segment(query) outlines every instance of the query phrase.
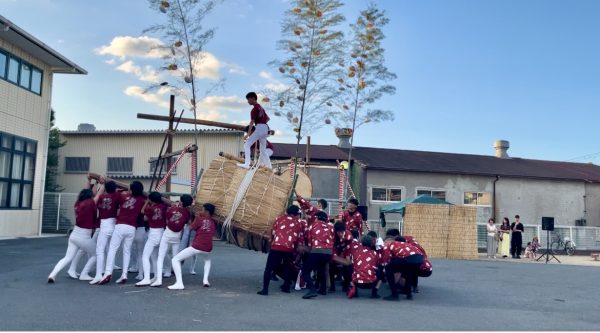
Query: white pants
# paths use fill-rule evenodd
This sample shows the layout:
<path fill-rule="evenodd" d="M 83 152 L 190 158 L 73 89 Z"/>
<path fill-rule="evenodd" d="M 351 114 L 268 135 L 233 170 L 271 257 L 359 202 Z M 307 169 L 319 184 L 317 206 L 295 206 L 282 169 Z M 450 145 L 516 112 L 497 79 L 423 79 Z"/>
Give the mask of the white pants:
<path fill-rule="evenodd" d="M 172 260 L 172 264 L 173 270 L 175 274 L 176 280 L 176 285 L 179 285 L 183 287 L 182 279 L 181 266 L 182 261 L 195 255 L 202 254 L 204 257 L 204 267 L 203 284 L 209 284 L 208 279 L 210 271 L 211 265 L 211 258 L 209 257 L 210 253 L 198 250 L 190 246 L 184 249 L 175 256 Z"/>
<path fill-rule="evenodd" d="M 244 145 L 245 161 L 244 165 L 250 165 L 251 153 L 251 148 L 255 142 L 259 141 L 259 150 L 260 154 L 259 161 L 259 165 L 263 165 L 271 168 L 271 164 L 266 151 L 266 144 L 268 133 L 268 126 L 265 124 L 257 124 L 255 130 L 248 138 Z"/>
<path fill-rule="evenodd" d="M 130 254 L 131 248 L 135 234 L 135 227 L 125 224 L 117 224 L 115 228 L 110 242 L 105 272 L 104 276 L 108 275 L 112 275 L 115 258 L 118 249 L 123 243 L 123 262 L 122 277 L 127 278 L 127 267 L 129 266 L 130 258 Z"/>
<path fill-rule="evenodd" d="M 77 252 L 76 256 L 74 258 L 71 262 L 69 269 L 69 275 L 77 275 L 77 270 L 78 264 L 80 260 L 86 253 L 80 248 Z M 89 275 L 89 271 L 96 262 L 96 256 L 94 255 L 92 256 L 86 256 L 87 260 L 85 265 L 80 274 L 83 276 Z M 96 229 L 92 236 L 92 240 L 96 243 L 98 238 L 98 229 Z"/>
<path fill-rule="evenodd" d="M 181 250 L 186 249 L 189 245 L 190 247 L 190 242 L 195 236 L 195 231 L 190 229 L 188 224 L 187 226 L 187 223 L 184 227 L 182 235 L 180 244 L 178 249 Z M 190 264 L 190 273 L 195 272 L 195 268 L 197 260 L 197 256 L 193 256 L 193 259 Z"/>
<path fill-rule="evenodd" d="M 105 254 L 115 228 L 116 218 L 109 218 L 107 219 L 102 219 L 101 222 L 99 231 L 97 232 L 98 236 L 96 247 L 96 271 L 95 278 L 101 278 L 105 267 Z"/>
<path fill-rule="evenodd" d="M 150 228 L 148 235 L 148 238 L 145 244 L 143 251 L 142 264 L 143 262 L 143 280 L 150 280 L 151 267 L 150 260 L 152 258 L 155 276 L 155 279 L 158 275 L 158 270 L 156 270 L 157 264 L 157 259 L 156 255 L 152 255 L 157 253 L 157 248 L 159 247 L 164 230 L 163 228 Z M 161 276 L 163 271 L 160 271 Z"/>
<path fill-rule="evenodd" d="M 156 272 L 157 272 L 155 284 L 162 284 L 162 278 L 163 262 L 170 246 L 171 248 L 171 253 L 172 257 L 175 257 L 179 250 L 181 232 L 174 232 L 167 228 L 166 228 L 164 232 L 160 241 L 159 251 L 158 249 L 157 267 Z"/>
<path fill-rule="evenodd" d="M 137 269 L 138 273 L 138 277 L 142 275 L 143 267 L 143 251 L 147 237 L 147 233 L 144 227 L 137 227 L 135 231 L 135 235 L 133 245 L 133 249 L 132 253 L 134 254 L 134 258 L 132 263 L 131 268 Z"/>
<path fill-rule="evenodd" d="M 58 262 L 49 276 L 50 278 L 55 279 L 57 274 L 69 264 L 74 258 L 78 250 L 78 249 L 82 249 L 89 255 L 95 255 L 95 244 L 91 237 L 92 235 L 92 229 L 85 229 L 75 226 L 69 237 L 68 241 L 68 245 L 65 256 Z"/>

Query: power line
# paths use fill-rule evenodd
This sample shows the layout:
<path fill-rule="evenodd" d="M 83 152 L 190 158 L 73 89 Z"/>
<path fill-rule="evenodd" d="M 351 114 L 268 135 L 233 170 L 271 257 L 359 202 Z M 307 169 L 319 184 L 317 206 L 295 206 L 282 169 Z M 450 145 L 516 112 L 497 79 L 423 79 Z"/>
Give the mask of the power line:
<path fill-rule="evenodd" d="M 566 160 L 564 161 L 568 162 L 585 159 L 591 159 L 600 156 L 600 152 L 595 152 L 597 153 L 593 153 L 585 155 L 584 155 L 577 157 Z"/>

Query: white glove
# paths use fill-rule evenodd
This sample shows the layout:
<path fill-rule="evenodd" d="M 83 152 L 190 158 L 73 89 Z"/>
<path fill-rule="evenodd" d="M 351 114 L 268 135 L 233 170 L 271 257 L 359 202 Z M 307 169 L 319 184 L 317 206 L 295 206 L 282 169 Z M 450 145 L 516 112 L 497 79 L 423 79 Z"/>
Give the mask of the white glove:
<path fill-rule="evenodd" d="M 376 246 L 379 248 L 383 248 L 384 244 L 384 242 L 382 238 L 380 237 L 379 236 L 376 242 Z"/>

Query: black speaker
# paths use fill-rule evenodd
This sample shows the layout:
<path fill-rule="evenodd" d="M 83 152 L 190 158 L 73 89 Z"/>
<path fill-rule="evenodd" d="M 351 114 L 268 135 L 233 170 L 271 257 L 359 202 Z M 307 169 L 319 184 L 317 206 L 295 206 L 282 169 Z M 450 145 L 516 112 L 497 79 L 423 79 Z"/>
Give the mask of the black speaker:
<path fill-rule="evenodd" d="M 362 218 L 365 222 L 368 218 L 368 207 L 366 206 L 357 206 L 357 210 L 362 216 Z"/>
<path fill-rule="evenodd" d="M 542 230 L 551 231 L 555 230 L 554 229 L 554 218 L 552 217 L 542 217 Z"/>

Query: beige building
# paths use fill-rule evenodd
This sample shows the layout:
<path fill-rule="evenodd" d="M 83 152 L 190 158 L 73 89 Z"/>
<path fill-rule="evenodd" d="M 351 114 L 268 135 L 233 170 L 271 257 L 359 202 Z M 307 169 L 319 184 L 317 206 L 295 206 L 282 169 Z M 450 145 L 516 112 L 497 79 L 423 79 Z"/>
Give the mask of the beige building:
<path fill-rule="evenodd" d="M 90 172 L 101 174 L 128 183 L 134 180 L 142 181 L 145 191 L 149 189 L 155 165 L 148 162 L 151 158 L 155 158 L 159 152 L 165 136 L 165 131 L 155 130 L 95 130 L 93 125 L 81 124 L 77 131 L 61 131 L 61 140 L 66 141 L 66 145 L 59 149 L 59 162 L 57 183 L 65 188 L 64 193 L 78 193 L 85 183 L 85 173 Z M 243 147 L 243 132 L 231 130 L 213 129 L 203 129 L 198 132 L 197 170 L 208 168 L 209 164 L 219 153 L 223 152 L 238 156 Z M 190 193 L 191 169 L 191 154 L 185 154 L 177 166 L 172 178 L 172 192 L 185 193 Z M 194 130 L 180 130 L 173 136 L 173 151 L 181 150 L 188 144 L 193 144 L 195 140 Z M 167 173 L 164 167 L 162 174 Z M 161 191 L 165 191 L 164 185 Z"/>
<path fill-rule="evenodd" d="M 41 228 L 41 211 L 42 211 L 50 117 L 53 73 L 70 74 L 88 74 L 85 70 L 46 45 L 42 42 L 0 15 L 0 237 L 9 237 L 39 235 Z"/>

